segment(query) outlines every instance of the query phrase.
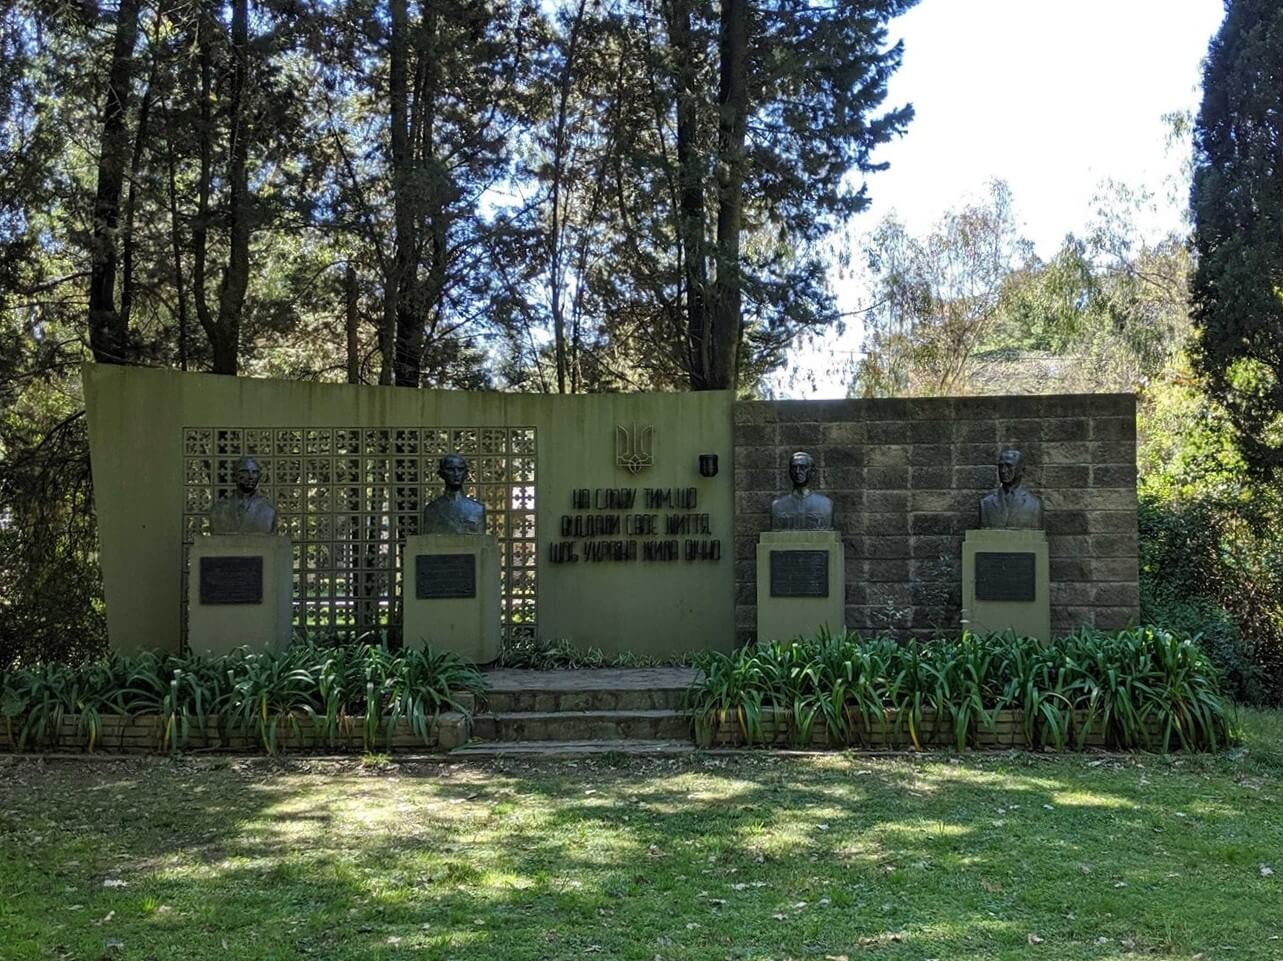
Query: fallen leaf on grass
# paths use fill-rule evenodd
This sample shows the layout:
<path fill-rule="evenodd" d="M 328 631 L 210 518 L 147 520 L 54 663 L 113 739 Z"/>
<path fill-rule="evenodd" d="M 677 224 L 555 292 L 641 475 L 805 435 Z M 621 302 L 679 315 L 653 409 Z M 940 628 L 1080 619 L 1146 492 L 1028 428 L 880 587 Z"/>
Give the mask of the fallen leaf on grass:
<path fill-rule="evenodd" d="M 102 918 L 92 922 L 96 926 L 101 926 L 109 922 L 114 918 L 115 913 L 113 909 L 112 911 L 110 911 Z"/>
<path fill-rule="evenodd" d="M 1035 933 L 1031 933 L 1027 936 L 1027 940 L 1030 945 L 1036 945 L 1044 943 L 1044 939 Z"/>

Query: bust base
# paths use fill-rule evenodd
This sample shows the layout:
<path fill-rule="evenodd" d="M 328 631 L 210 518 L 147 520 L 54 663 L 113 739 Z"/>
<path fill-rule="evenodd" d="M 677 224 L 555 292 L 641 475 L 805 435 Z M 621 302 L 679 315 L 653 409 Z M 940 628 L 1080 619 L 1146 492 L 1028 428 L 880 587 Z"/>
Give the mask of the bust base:
<path fill-rule="evenodd" d="M 757 548 L 757 641 L 791 640 L 801 635 L 815 635 L 822 627 L 834 633 L 845 631 L 845 585 L 843 544 L 837 530 L 781 530 L 761 533 Z"/>
<path fill-rule="evenodd" d="M 500 623 L 501 594 L 498 547 L 494 535 L 457 534 L 424 534 L 407 537 L 402 557 L 403 641 L 406 648 L 430 647 L 434 652 L 448 651 L 476 664 L 490 663 L 499 657 L 501 636 Z M 418 596 L 419 579 L 417 575 L 421 561 L 439 571 L 472 572 L 472 596 Z M 452 577 L 452 583 L 433 582 L 425 567 L 425 586 L 429 593 L 448 594 L 455 588 L 466 587 L 466 577 Z"/>
<path fill-rule="evenodd" d="M 208 656 L 221 656 L 241 646 L 280 652 L 289 646 L 292 636 L 293 571 L 291 540 L 287 537 L 259 534 L 214 534 L 196 538 L 190 549 L 188 579 L 188 622 L 187 643 L 191 652 Z M 259 558 L 261 562 L 261 598 L 258 602 L 203 603 L 201 595 L 202 561 L 217 559 L 226 560 L 235 558 Z"/>
<path fill-rule="evenodd" d="M 974 633 L 1012 632 L 1046 642 L 1051 640 L 1048 544 L 1043 530 L 1007 529 L 971 529 L 966 532 L 962 550 L 962 602 L 964 626 Z M 992 599 L 983 595 L 1002 594 L 1005 587 L 1030 588 L 1031 599 Z M 1004 581 L 1003 574 L 1009 570 L 1019 572 Z"/>

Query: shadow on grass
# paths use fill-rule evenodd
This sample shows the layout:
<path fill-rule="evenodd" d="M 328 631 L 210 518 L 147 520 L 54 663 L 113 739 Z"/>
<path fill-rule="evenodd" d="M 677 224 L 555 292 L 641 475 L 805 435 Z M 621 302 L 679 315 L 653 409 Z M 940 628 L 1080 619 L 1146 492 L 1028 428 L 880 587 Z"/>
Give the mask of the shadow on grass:
<path fill-rule="evenodd" d="M 887 761 L 839 755 L 814 758 L 735 755 L 653 761 L 455 765 L 416 762 L 366 770 L 353 762 L 149 761 L 117 765 L 9 763 L 0 768 L 0 885 L 11 894 L 0 908 L 0 940 L 15 958 L 100 958 L 106 949 L 127 958 L 502 958 L 605 957 L 639 959 L 825 957 L 876 947 L 881 958 L 1024 958 L 1037 937 L 1046 957 L 1106 957 L 1132 949 L 1181 958 L 1224 942 L 1244 945 L 1234 957 L 1267 957 L 1272 923 L 1253 899 L 1278 895 L 1256 860 L 1283 848 L 1276 778 L 1242 785 L 1230 759 L 1043 759 L 1024 756 Z"/>

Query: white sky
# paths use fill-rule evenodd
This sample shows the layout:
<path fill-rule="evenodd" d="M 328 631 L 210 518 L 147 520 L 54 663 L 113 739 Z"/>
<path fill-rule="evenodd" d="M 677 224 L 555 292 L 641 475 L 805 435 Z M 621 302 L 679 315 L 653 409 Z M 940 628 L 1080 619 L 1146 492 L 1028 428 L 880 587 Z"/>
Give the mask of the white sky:
<path fill-rule="evenodd" d="M 911 102 L 917 113 L 905 136 L 874 153 L 891 168 L 869 178 L 872 205 L 850 225 L 856 239 L 893 209 L 912 232 L 924 234 L 945 210 L 982 195 L 989 180 L 1000 177 L 1009 183 L 1023 231 L 1044 258 L 1053 254 L 1068 231 L 1083 233 L 1094 213 L 1093 197 L 1104 180 L 1115 180 L 1165 196 L 1184 159 L 1166 150 L 1165 113 L 1198 108 L 1201 62 L 1225 12 L 1221 0 L 925 0 L 891 26 L 891 36 L 905 39 L 903 66 L 891 79 L 887 106 Z M 809 377 L 786 377 L 776 384 L 779 396 L 844 396 L 845 383 L 826 373 L 834 358 L 858 350 L 861 330 L 856 322 L 839 342 L 828 337 L 822 351 L 800 351 L 797 367 L 815 373 L 817 395 Z M 1147 228 L 1158 235 L 1181 226 L 1182 209 L 1173 204 L 1159 210 Z M 861 287 L 834 274 L 842 310 L 856 310 L 865 299 Z"/>

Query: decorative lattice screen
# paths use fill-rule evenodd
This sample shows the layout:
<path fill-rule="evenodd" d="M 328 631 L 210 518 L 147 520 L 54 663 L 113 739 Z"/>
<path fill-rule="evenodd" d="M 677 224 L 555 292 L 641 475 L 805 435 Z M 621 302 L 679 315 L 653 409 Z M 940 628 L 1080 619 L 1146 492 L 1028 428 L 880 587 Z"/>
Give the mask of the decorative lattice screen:
<path fill-rule="evenodd" d="M 276 505 L 279 529 L 293 539 L 295 627 L 310 633 L 355 635 L 400 626 L 400 543 L 417 532 L 423 503 L 442 492 L 436 462 L 445 453 L 459 453 L 468 458 L 471 474 L 466 492 L 486 505 L 488 530 L 498 538 L 502 566 L 503 618 L 507 633 L 534 636 L 536 609 L 535 471 L 536 433 L 535 428 L 435 427 L 419 428 L 185 428 L 183 442 L 185 464 L 184 549 L 208 528 L 208 514 L 214 499 L 234 491 L 233 470 L 239 456 L 254 456 L 261 470 L 259 491 Z M 187 597 L 185 562 L 182 599 Z"/>

